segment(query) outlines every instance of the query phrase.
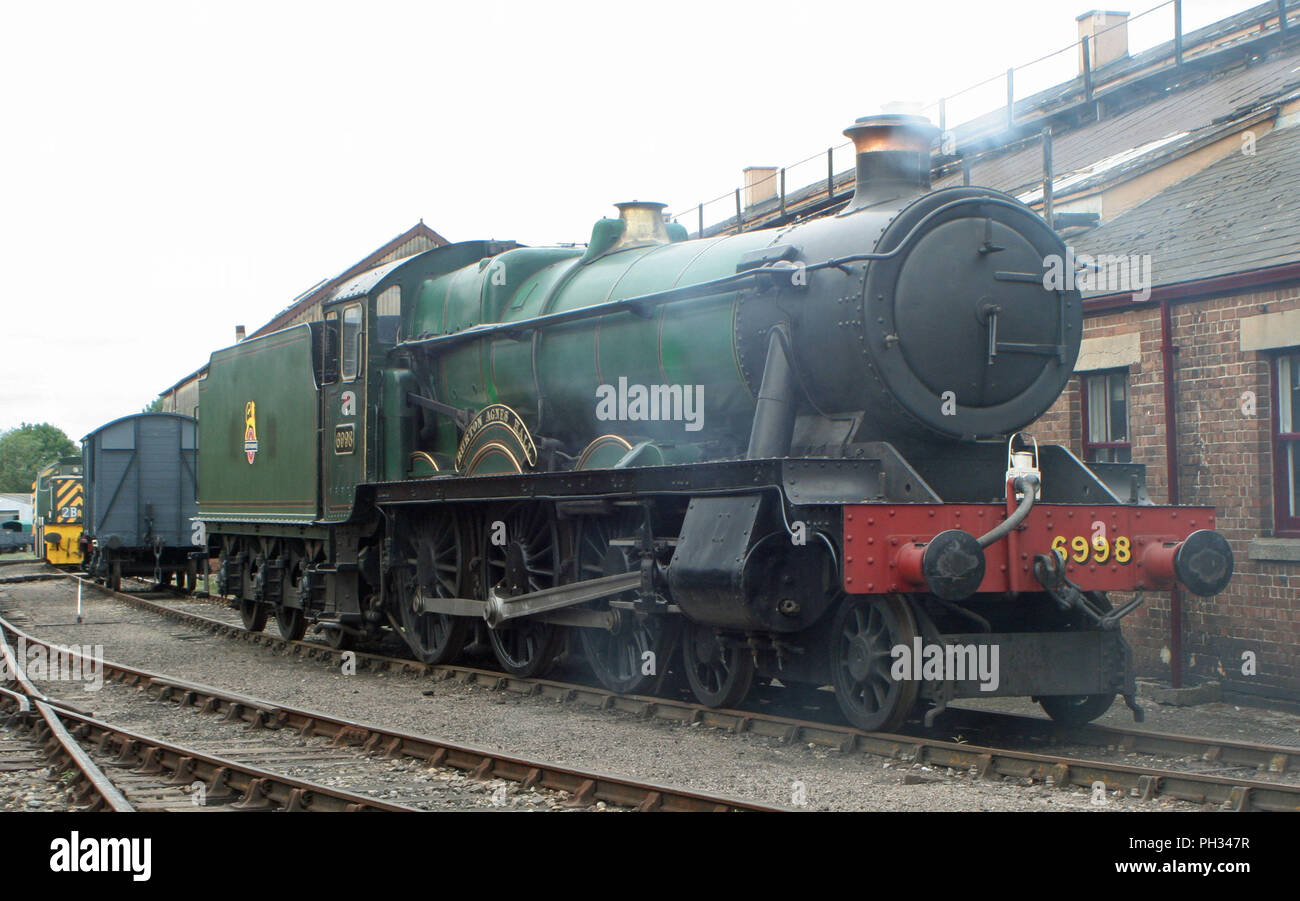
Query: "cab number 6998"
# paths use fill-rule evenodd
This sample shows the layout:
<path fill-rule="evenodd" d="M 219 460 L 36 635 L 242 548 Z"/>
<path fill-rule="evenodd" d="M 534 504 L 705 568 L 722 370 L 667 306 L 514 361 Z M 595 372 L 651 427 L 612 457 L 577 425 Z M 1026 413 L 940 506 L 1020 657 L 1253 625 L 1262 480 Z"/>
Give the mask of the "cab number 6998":
<path fill-rule="evenodd" d="M 352 454 L 355 450 L 355 426 L 350 424 L 343 426 L 337 426 L 335 430 L 334 436 L 335 454 Z"/>
<path fill-rule="evenodd" d="M 1079 535 L 1068 538 L 1062 535 L 1054 536 L 1051 546 L 1053 550 L 1059 551 L 1075 563 L 1086 563 L 1090 559 L 1096 563 L 1105 563 L 1109 561 L 1122 565 L 1130 563 L 1132 557 L 1131 540 L 1123 535 L 1116 538 L 1112 544 L 1104 535 L 1095 535 L 1090 539 L 1085 536 Z"/>

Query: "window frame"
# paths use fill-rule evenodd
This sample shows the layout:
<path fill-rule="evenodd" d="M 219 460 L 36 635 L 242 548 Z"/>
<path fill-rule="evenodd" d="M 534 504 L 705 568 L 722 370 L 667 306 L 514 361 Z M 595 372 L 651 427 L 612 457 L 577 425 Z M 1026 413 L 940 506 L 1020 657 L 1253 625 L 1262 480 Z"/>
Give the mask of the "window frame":
<path fill-rule="evenodd" d="M 322 335 L 321 369 L 318 377 L 319 385 L 324 386 L 339 383 L 341 376 L 342 352 L 342 321 L 339 309 L 329 309 L 322 317 L 323 328 Z M 330 336 L 332 332 L 337 338 L 337 343 L 331 348 Z M 331 363 L 335 364 L 331 372 Z"/>
<path fill-rule="evenodd" d="M 340 339 L 339 346 L 339 380 L 345 383 L 356 382 L 364 372 L 365 330 L 365 313 L 361 302 L 345 305 L 339 312 Z M 356 311 L 358 318 L 353 375 L 348 376 L 346 330 L 348 326 L 347 317 L 351 311 Z"/>
<path fill-rule="evenodd" d="M 1126 462 L 1124 461 L 1098 460 L 1094 457 L 1097 451 L 1127 450 L 1130 463 L 1133 458 L 1133 448 L 1131 432 L 1132 390 L 1130 371 L 1127 367 L 1097 370 L 1080 373 L 1080 389 L 1081 431 L 1083 458 L 1088 463 Z M 1124 408 L 1126 441 L 1115 441 L 1095 442 L 1091 440 L 1089 390 L 1089 381 L 1099 377 L 1106 378 L 1107 414 L 1109 418 L 1109 408 L 1110 378 L 1114 376 L 1122 376 L 1125 389 Z"/>
<path fill-rule="evenodd" d="M 1273 355 L 1270 364 L 1271 395 L 1270 442 L 1273 461 L 1273 534 L 1277 537 L 1300 538 L 1300 515 L 1292 515 L 1288 512 L 1291 506 L 1292 494 L 1287 464 L 1288 458 L 1287 448 L 1293 444 L 1300 448 L 1300 431 L 1282 432 L 1284 411 L 1282 395 L 1283 389 L 1283 360 L 1288 361 L 1288 367 L 1300 364 L 1300 348 L 1290 348 Z M 1295 429 L 1298 424 L 1291 422 L 1291 429 Z"/>

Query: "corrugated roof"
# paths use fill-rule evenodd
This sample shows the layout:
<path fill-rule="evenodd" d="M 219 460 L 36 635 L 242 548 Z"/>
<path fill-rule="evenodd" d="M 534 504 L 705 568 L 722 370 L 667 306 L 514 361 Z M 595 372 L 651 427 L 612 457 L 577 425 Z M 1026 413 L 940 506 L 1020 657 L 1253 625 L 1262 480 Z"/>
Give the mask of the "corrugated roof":
<path fill-rule="evenodd" d="M 1099 227 L 1069 240 L 1077 252 L 1092 254 L 1151 255 L 1153 284 L 1172 284 L 1272 267 L 1300 261 L 1300 126 L 1274 130 L 1256 141 L 1255 154 L 1233 153 L 1163 191 Z"/>

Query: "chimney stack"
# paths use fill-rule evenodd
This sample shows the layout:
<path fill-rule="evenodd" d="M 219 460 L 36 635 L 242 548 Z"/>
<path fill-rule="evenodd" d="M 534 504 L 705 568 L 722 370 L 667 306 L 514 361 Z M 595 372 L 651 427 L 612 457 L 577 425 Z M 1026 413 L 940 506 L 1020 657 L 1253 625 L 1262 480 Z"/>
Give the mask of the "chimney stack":
<path fill-rule="evenodd" d="M 749 208 L 777 196 L 778 190 L 778 167 L 761 166 L 759 167 L 748 167 L 743 170 L 744 178 L 744 207 Z"/>
<path fill-rule="evenodd" d="M 1094 71 L 1114 61 L 1129 56 L 1127 30 L 1128 12 L 1093 10 L 1077 17 L 1079 40 L 1088 42 L 1090 66 Z M 1079 74 L 1083 74 L 1083 50 L 1081 45 L 1078 52 Z"/>
<path fill-rule="evenodd" d="M 240 343 L 244 341 L 246 336 L 246 330 L 244 325 L 236 325 L 235 330 L 235 337 L 236 343 Z"/>
<path fill-rule="evenodd" d="M 614 249 L 624 249 L 630 247 L 671 243 L 663 214 L 666 204 L 655 202 L 632 201 L 615 204 L 625 228 Z"/>
<path fill-rule="evenodd" d="M 928 191 L 930 187 L 931 147 L 940 130 L 922 116 L 887 114 L 860 118 L 843 133 L 854 142 L 856 155 L 856 179 L 854 196 L 841 215 L 853 212 L 871 204 Z"/>

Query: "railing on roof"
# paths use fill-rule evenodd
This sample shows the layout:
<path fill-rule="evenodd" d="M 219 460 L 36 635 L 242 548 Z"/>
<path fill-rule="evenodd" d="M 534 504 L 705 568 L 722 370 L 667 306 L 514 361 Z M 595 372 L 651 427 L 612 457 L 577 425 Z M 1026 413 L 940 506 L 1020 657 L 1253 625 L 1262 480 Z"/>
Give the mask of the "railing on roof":
<path fill-rule="evenodd" d="M 962 157 L 967 164 L 982 153 L 973 146 L 1072 103 L 1089 103 L 1121 84 L 1161 70 L 1180 68 L 1201 56 L 1242 41 L 1278 33 L 1283 40 L 1300 33 L 1300 1 L 1270 0 L 1232 15 L 1195 25 L 1205 14 L 1213 0 L 1165 0 L 1159 4 L 1057 50 L 924 105 L 918 110 L 941 128 L 940 151 L 944 157 Z M 781 168 L 758 180 L 669 215 L 670 219 L 687 227 L 695 237 L 762 227 L 796 216 L 818 214 L 844 201 L 852 193 L 852 143 L 846 141 Z M 1128 29 L 1128 55 L 1097 68 L 1094 64 L 1096 39 L 1120 26 Z M 748 193 L 775 195 L 752 205 L 746 203 Z M 963 123 L 950 129 L 950 120 Z"/>

